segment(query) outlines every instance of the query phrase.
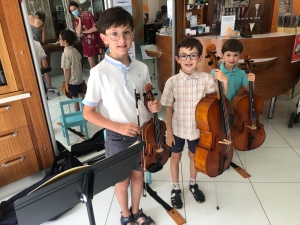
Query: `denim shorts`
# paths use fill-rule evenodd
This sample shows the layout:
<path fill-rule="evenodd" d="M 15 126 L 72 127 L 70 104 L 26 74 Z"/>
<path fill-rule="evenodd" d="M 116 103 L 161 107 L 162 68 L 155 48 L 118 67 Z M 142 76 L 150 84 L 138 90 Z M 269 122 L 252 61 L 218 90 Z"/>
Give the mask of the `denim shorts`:
<path fill-rule="evenodd" d="M 83 93 L 82 86 L 83 83 L 82 83 L 78 85 L 76 85 L 68 84 L 69 91 L 71 96 L 74 97 L 78 97 L 79 92 L 80 93 Z"/>
<path fill-rule="evenodd" d="M 109 157 L 122 151 L 126 149 L 139 139 L 139 135 L 138 135 L 134 137 L 125 136 L 123 135 L 110 130 L 106 129 L 106 138 L 105 145 L 106 153 L 105 151 L 106 157 Z M 141 156 L 140 154 L 132 170 L 143 171 L 142 167 L 141 166 Z"/>
<path fill-rule="evenodd" d="M 174 135 L 175 141 L 175 145 L 171 147 L 169 147 L 169 149 L 171 152 L 178 153 L 182 152 L 184 148 L 185 142 L 186 139 L 183 139 L 178 137 Z M 188 145 L 188 149 L 194 154 L 195 154 L 195 148 L 199 141 L 199 137 L 198 139 L 192 140 L 187 140 Z"/>

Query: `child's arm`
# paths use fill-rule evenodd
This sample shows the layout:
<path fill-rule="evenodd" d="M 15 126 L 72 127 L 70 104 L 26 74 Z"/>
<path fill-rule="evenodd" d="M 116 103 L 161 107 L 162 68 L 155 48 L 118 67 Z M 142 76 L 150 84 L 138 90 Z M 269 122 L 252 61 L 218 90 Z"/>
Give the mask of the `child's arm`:
<path fill-rule="evenodd" d="M 70 69 L 66 69 L 64 68 L 65 82 L 66 86 L 65 84 L 66 90 L 68 92 L 69 92 L 68 88 L 69 80 L 70 82 L 71 70 Z"/>
<path fill-rule="evenodd" d="M 46 27 L 45 29 L 46 24 L 44 22 L 44 25 L 42 27 L 42 35 L 41 39 L 42 43 L 45 43 L 45 33 Z"/>
<path fill-rule="evenodd" d="M 226 95 L 228 91 L 228 78 L 221 70 L 217 69 L 215 69 L 214 72 L 214 76 L 215 78 L 223 83 L 223 91 L 224 95 Z"/>
<path fill-rule="evenodd" d="M 247 74 L 248 81 L 252 81 L 253 83 L 253 90 L 254 88 L 255 78 L 255 74 L 254 73 L 251 73 Z M 244 89 L 247 91 L 249 91 L 249 85 L 245 85 L 247 86 L 244 86 Z"/>
<path fill-rule="evenodd" d="M 100 127 L 106 128 L 115 132 L 128 136 L 133 137 L 140 133 L 140 129 L 138 125 L 133 123 L 121 124 L 107 119 L 97 112 L 95 111 L 95 107 L 85 105 L 83 111 L 83 115 L 85 119 L 94 124 Z"/>
<path fill-rule="evenodd" d="M 166 123 L 167 131 L 166 144 L 171 147 L 174 145 L 175 145 L 175 141 L 172 128 L 172 118 L 173 110 L 173 106 L 166 106 Z"/>

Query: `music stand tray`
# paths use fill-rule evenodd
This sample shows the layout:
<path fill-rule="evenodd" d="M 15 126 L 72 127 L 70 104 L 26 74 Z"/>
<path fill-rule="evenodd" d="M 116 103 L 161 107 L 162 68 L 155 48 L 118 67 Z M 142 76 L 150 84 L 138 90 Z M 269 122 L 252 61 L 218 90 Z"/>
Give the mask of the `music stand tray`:
<path fill-rule="evenodd" d="M 85 166 L 68 176 L 65 172 L 61 178 L 60 174 L 54 177 L 52 181 L 49 185 L 43 185 L 43 187 L 22 198 L 18 199 L 14 204 L 19 225 L 38 225 L 53 218 L 62 213 L 70 209 L 79 203 L 83 202 L 86 203 L 89 219 L 91 225 L 95 223 L 91 201 L 94 195 L 123 180 L 128 177 L 139 155 L 145 142 L 141 142 L 119 153 L 98 162 L 90 166 Z"/>

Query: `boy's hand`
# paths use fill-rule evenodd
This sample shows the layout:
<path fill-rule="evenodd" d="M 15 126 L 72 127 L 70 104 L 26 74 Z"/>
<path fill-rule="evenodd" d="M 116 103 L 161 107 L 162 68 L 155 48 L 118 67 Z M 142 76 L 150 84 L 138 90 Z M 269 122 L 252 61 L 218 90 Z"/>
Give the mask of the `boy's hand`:
<path fill-rule="evenodd" d="M 250 73 L 248 74 L 247 75 L 248 81 L 256 82 L 255 81 L 255 74 L 254 73 Z"/>
<path fill-rule="evenodd" d="M 175 144 L 175 139 L 173 133 L 167 133 L 166 142 L 166 143 L 169 147 L 173 147 L 176 143 Z"/>
<path fill-rule="evenodd" d="M 152 101 L 149 101 L 147 102 L 149 111 L 153 113 L 156 113 L 160 111 L 161 109 L 161 105 L 160 101 L 156 100 Z"/>
<path fill-rule="evenodd" d="M 68 85 L 65 85 L 65 91 L 68 92 L 69 92 Z"/>
<path fill-rule="evenodd" d="M 215 79 L 216 79 L 224 83 L 228 83 L 228 78 L 221 70 L 217 69 L 215 69 L 214 74 Z"/>
<path fill-rule="evenodd" d="M 126 136 L 134 137 L 140 133 L 140 126 L 139 128 L 138 124 L 130 123 L 126 123 L 128 124 L 120 124 L 119 129 L 116 131 L 119 133 Z"/>

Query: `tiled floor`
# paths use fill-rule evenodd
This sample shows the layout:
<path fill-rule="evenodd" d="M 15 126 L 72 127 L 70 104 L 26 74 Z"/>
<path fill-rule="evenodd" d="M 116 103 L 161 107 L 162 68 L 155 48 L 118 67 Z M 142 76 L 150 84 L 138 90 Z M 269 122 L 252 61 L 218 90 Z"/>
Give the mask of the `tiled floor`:
<path fill-rule="evenodd" d="M 259 121 L 265 125 L 266 139 L 260 148 L 248 152 L 246 157 L 244 152 L 234 151 L 233 162 L 244 167 L 247 159 L 247 170 L 252 176 L 248 179 L 242 178 L 236 171 L 231 168 L 215 179 L 216 187 L 213 179 L 201 173 L 198 174 L 197 183 L 206 196 L 206 201 L 201 204 L 196 202 L 188 188 L 189 176 L 189 161 L 186 147 L 180 166 L 180 182 L 184 204 L 184 208 L 177 210 L 186 220 L 188 225 L 196 225 L 200 224 L 211 225 L 286 225 L 300 225 L 300 219 L 300 129 L 300 124 L 294 124 L 293 128 L 287 128 L 290 113 L 296 110 L 295 106 L 299 95 L 290 101 L 277 99 L 275 111 L 273 120 L 268 118 L 269 101 L 265 101 L 263 112 Z M 103 225 L 114 225 L 119 224 L 120 210 L 114 194 L 114 190 L 112 186 L 94 197 L 93 202 L 96 224 Z M 170 204 L 170 194 L 172 183 L 168 161 L 163 170 L 156 174 L 152 174 L 152 182 L 151 187 L 157 192 L 160 197 Z M 55 221 L 51 222 L 44 222 L 43 225 L 56 225 L 67 224 L 78 225 L 89 224 L 85 204 L 79 204 Z M 175 224 L 163 208 L 151 196 L 141 199 L 141 206 L 145 212 L 153 218 L 157 224 Z M 66 142 L 63 137 L 60 128 L 57 124 L 59 115 L 59 108 L 58 101 L 66 97 L 49 94 L 48 103 L 57 140 L 66 146 Z M 18 181 L 20 182 L 0 188 L 0 193 L 12 194 L 13 187 L 26 181 Z M 53 80 L 53 85 L 59 87 L 63 81 L 63 76 L 55 76 Z M 100 129 L 92 124 L 89 124 L 89 132 L 91 136 Z M 70 138 L 72 144 L 83 141 L 71 133 Z M 143 61 L 148 64 L 151 75 L 153 70 L 152 60 Z M 29 183 L 36 180 L 43 175 L 41 173 L 31 177 Z M 164 119 L 164 109 L 158 116 Z M 216 186 L 217 190 L 219 210 L 217 210 Z M 85 73 L 85 80 L 88 81 L 88 73 Z M 157 87 L 157 81 L 153 81 L 154 86 Z"/>

